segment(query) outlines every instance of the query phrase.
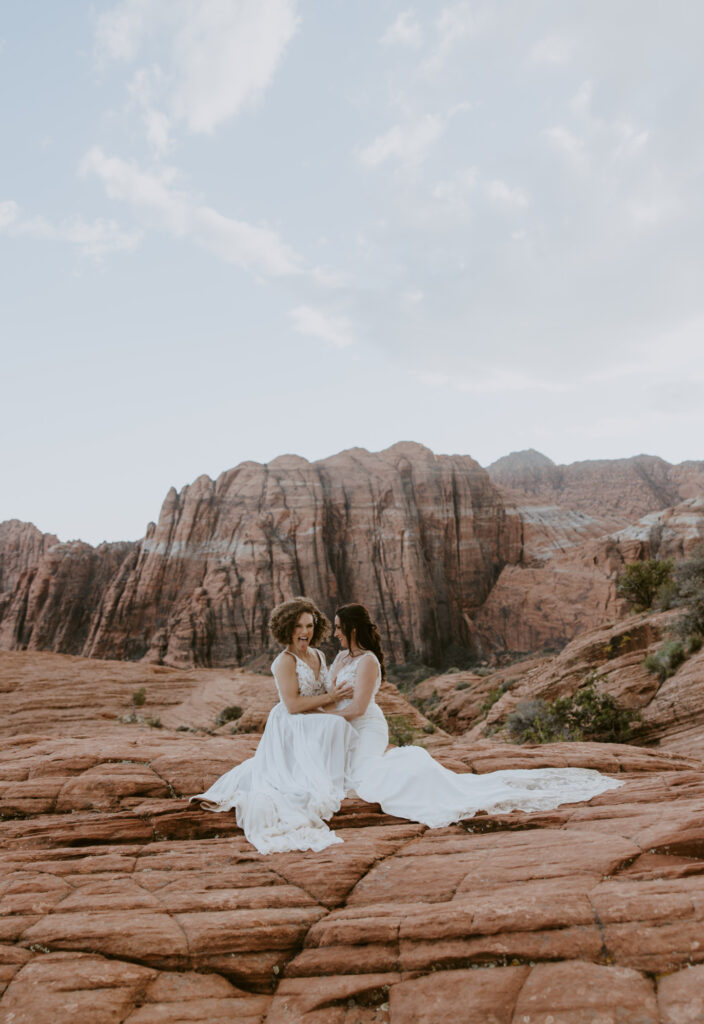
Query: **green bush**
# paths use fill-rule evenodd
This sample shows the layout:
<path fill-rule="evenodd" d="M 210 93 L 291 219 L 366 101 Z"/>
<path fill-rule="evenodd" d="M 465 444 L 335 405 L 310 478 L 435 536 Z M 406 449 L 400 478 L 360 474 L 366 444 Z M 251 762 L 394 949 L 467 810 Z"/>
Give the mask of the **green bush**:
<path fill-rule="evenodd" d="M 673 565 L 672 559 L 660 561 L 651 559 L 646 561 L 639 561 L 628 564 L 620 575 L 617 582 L 617 594 L 629 601 L 636 611 L 641 611 L 652 607 L 653 603 L 661 588 L 666 588 L 672 579 Z"/>
<path fill-rule="evenodd" d="M 480 707 L 480 711 L 485 716 L 498 700 L 510 689 L 513 684 L 510 682 L 505 681 L 498 686 L 490 690 L 486 698 Z"/>
<path fill-rule="evenodd" d="M 675 624 L 675 632 L 682 638 L 687 638 L 692 635 L 704 635 L 704 549 L 679 564 L 674 572 L 674 582 L 677 594 L 674 603 L 678 606 L 682 606 L 686 609 Z"/>
<path fill-rule="evenodd" d="M 223 725 L 229 722 L 238 720 L 243 715 L 243 709 L 235 704 L 224 708 L 218 714 L 215 719 L 215 726 L 218 727 Z"/>
<path fill-rule="evenodd" d="M 416 731 L 411 721 L 404 715 L 387 716 L 387 720 L 389 731 L 389 742 L 394 745 L 399 747 L 414 744 L 416 737 Z"/>
<path fill-rule="evenodd" d="M 146 690 L 144 687 L 140 687 L 140 688 L 134 691 L 132 695 L 132 702 L 133 706 L 138 707 L 143 707 L 146 701 Z"/>
<path fill-rule="evenodd" d="M 471 684 L 467 681 L 463 681 L 455 685 L 455 691 L 461 691 L 465 690 L 469 688 Z"/>
<path fill-rule="evenodd" d="M 681 641 L 668 641 L 658 651 L 648 655 L 645 659 L 644 663 L 649 672 L 658 676 L 661 683 L 668 678 L 673 675 L 685 660 L 688 655 Z"/>
<path fill-rule="evenodd" d="M 599 742 L 626 742 L 631 738 L 634 726 L 640 717 L 638 712 L 618 707 L 613 698 L 596 690 L 593 677 L 588 677 L 587 682 L 572 697 L 561 697 L 550 703 L 540 699 L 521 702 L 507 718 L 506 724 L 510 737 L 519 743 L 546 743 L 564 741 L 589 740 Z"/>

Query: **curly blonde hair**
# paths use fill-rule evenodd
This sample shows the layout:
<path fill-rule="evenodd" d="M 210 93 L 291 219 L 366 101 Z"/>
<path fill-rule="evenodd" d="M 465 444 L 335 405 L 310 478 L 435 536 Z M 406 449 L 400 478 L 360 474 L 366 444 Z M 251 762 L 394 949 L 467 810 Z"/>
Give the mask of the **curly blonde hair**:
<path fill-rule="evenodd" d="M 331 623 L 312 601 L 304 597 L 298 596 L 280 604 L 272 611 L 269 622 L 269 630 L 276 641 L 285 646 L 292 642 L 294 630 L 299 617 L 305 613 L 310 613 L 314 620 L 314 631 L 310 646 L 315 646 L 331 634 Z"/>

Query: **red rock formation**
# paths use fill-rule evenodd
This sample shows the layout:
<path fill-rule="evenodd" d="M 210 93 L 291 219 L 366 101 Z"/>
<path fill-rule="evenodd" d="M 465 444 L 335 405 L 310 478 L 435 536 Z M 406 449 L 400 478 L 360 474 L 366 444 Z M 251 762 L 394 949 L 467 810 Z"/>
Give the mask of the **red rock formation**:
<path fill-rule="evenodd" d="M 286 455 L 267 465 L 244 463 L 213 481 L 203 475 L 179 493 L 169 492 L 157 523 L 137 545 L 61 545 L 28 526 L 6 525 L 6 578 L 16 578 L 15 589 L 0 596 L 0 647 L 39 649 L 185 665 L 235 665 L 253 658 L 268 646 L 267 617 L 274 603 L 305 591 L 331 612 L 337 602 L 363 599 L 378 620 L 391 661 L 417 658 L 434 665 L 464 660 L 470 654 L 554 648 L 626 611 L 615 595 L 615 577 L 624 562 L 637 558 L 679 556 L 693 549 L 704 533 L 704 512 L 700 495 L 664 511 L 661 504 L 703 486 L 704 463 L 684 463 L 677 468 L 651 457 L 557 466 L 537 452 L 515 453 L 489 467 L 506 503 L 483 470 L 467 456 L 436 456 L 420 445 L 400 444 L 375 455 L 358 448 L 316 463 Z M 637 524 L 628 518 L 643 508 L 649 513 Z"/>
<path fill-rule="evenodd" d="M 646 668 L 645 659 L 672 638 L 670 627 L 681 612 L 674 610 L 623 617 L 620 622 L 581 633 L 557 655 L 527 659 L 479 678 L 471 673 L 455 673 L 425 680 L 416 694 L 426 698 L 426 708 L 431 706 L 434 719 L 451 733 L 462 733 L 470 742 L 494 733 L 521 701 L 540 698 L 550 701 L 560 696 L 571 695 L 590 677 L 595 678 L 597 689 L 614 697 L 620 707 L 635 708 L 641 713 L 641 721 L 635 733 L 636 741 L 687 755 L 700 756 L 704 749 L 704 651 L 694 653 L 664 682 Z M 427 700 L 434 692 L 438 696 L 427 705 Z"/>
<path fill-rule="evenodd" d="M 0 522 L 0 595 L 13 589 L 22 573 L 36 564 L 51 547 L 59 542 L 57 537 L 51 534 L 43 534 L 32 524 L 14 519 Z"/>
<path fill-rule="evenodd" d="M 506 565 L 487 600 L 475 616 L 477 635 L 483 638 L 487 651 L 503 649 L 516 652 L 529 652 L 559 648 L 585 631 L 610 623 L 627 613 L 628 605 L 616 596 L 616 584 L 619 572 L 627 562 L 651 558 L 679 558 L 690 555 L 704 540 L 704 497 L 690 499 L 671 509 L 649 514 L 636 523 L 617 532 L 570 546 L 565 538 L 564 547 L 550 551 L 544 543 L 546 534 L 528 534 L 523 550 L 526 557 L 521 563 Z"/>
<path fill-rule="evenodd" d="M 0 647 L 12 649 L 46 649 L 78 654 L 84 651 L 94 617 L 98 613 L 109 581 L 113 580 L 135 547 L 132 543 L 103 544 L 96 548 L 79 541 L 65 544 L 56 543 L 49 547 L 38 561 L 20 574 L 13 591 L 6 595 L 0 610 Z"/>
<path fill-rule="evenodd" d="M 565 465 L 557 465 L 536 450 L 511 453 L 491 464 L 487 470 L 492 479 L 506 495 L 518 503 L 556 505 L 592 516 L 616 519 L 624 526 L 650 512 L 676 505 L 685 499 L 704 493 L 704 462 L 689 461 L 675 466 L 658 457 L 642 455 L 624 459 L 583 461 Z"/>
<path fill-rule="evenodd" d="M 437 456 L 418 444 L 399 444 L 379 454 L 355 449 L 313 464 L 294 456 L 283 456 L 266 465 L 246 462 L 213 481 L 204 475 L 178 493 L 168 493 L 158 521 L 136 547 L 90 549 L 85 545 L 55 549 L 17 587 L 0 628 L 0 645 L 77 652 L 94 657 L 142 658 L 173 664 L 232 665 L 252 657 L 268 646 L 267 621 L 273 605 L 300 592 L 312 596 L 330 613 L 337 603 L 359 599 L 368 605 L 379 624 L 389 656 L 398 661 L 411 657 L 440 662 L 451 650 L 468 653 L 475 649 L 471 618 L 487 596 L 505 562 L 519 555 L 517 523 L 506 517 L 504 505 L 486 473 L 468 456 Z"/>
<path fill-rule="evenodd" d="M 467 1024 L 600 1021 L 666 1024 L 702 1020 L 704 900 L 704 763 L 696 758 L 630 746 L 578 743 L 524 749 L 484 740 L 439 738 L 433 750 L 449 767 L 479 773 L 501 768 L 576 765 L 616 773 L 627 784 L 592 801 L 537 814 L 482 815 L 438 831 L 382 814 L 377 806 L 346 800 L 333 822 L 344 842 L 323 852 L 260 855 L 244 841 L 233 815 L 201 813 L 183 799 L 253 752 L 258 736 L 176 731 L 235 695 L 254 720 L 270 697 L 270 681 L 227 670 L 180 671 L 152 665 L 102 662 L 35 652 L 0 652 L 0 689 L 12 714 L 0 720 L 3 742 L 0 769 L 0 961 L 0 1021 L 4 1024 L 67 1024 L 234 1021 L 253 1024 L 455 1024 L 459 1012 Z M 120 720 L 137 684 L 147 688 L 147 707 L 172 724 L 160 730 Z"/>

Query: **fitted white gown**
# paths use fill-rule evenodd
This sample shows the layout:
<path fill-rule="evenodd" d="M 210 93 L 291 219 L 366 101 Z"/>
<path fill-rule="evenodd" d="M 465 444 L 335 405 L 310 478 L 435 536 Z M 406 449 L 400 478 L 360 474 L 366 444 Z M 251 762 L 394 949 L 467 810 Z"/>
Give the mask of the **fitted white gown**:
<path fill-rule="evenodd" d="M 432 827 L 441 827 L 472 816 L 480 809 L 494 814 L 514 810 L 534 811 L 552 809 L 562 804 L 584 801 L 623 784 L 590 769 L 564 768 L 503 770 L 481 775 L 455 773 L 443 767 L 422 747 L 408 746 L 387 750 L 388 732 L 385 716 L 374 700 L 381 683 L 381 670 L 374 653 L 369 652 L 353 660 L 342 653 L 331 668 L 331 676 L 338 682 L 355 682 L 360 662 L 371 657 L 377 664 L 378 673 L 373 696 L 364 714 L 350 721 L 358 736 L 358 743 L 351 748 L 349 769 L 351 786 L 364 801 L 379 803 L 386 813 L 420 822 Z"/>
<path fill-rule="evenodd" d="M 235 810 L 238 823 L 248 840 L 261 854 L 294 850 L 319 850 L 342 841 L 324 822 L 337 811 L 349 788 L 351 755 L 357 741 L 357 734 L 345 720 L 338 716 L 322 713 L 290 713 L 281 699 L 270 713 L 255 755 L 220 777 L 205 793 L 192 797 L 205 809 L 215 811 Z M 321 666 L 318 678 L 306 662 L 296 657 L 296 670 L 300 695 L 305 696 L 324 694 L 331 686 L 324 656 L 319 650 Z M 277 672 L 284 656 L 282 652 L 272 664 L 272 671 L 280 695 Z"/>
<path fill-rule="evenodd" d="M 590 769 L 569 768 L 504 770 L 481 775 L 453 773 L 434 760 L 426 750 L 415 745 L 388 750 L 388 725 L 375 699 L 381 683 L 381 667 L 372 652 L 351 659 L 342 651 L 332 668 L 336 681 L 355 684 L 359 664 L 372 657 L 378 666 L 374 693 L 365 712 L 349 722 L 337 715 L 321 713 L 290 714 L 282 700 L 272 709 L 255 755 L 219 778 L 206 792 L 190 798 L 209 811 L 235 810 L 240 828 L 260 853 L 323 849 L 342 841 L 324 822 L 336 812 L 348 791 L 369 802 L 379 803 L 385 812 L 438 828 L 472 816 L 480 809 L 492 814 L 514 810 L 537 811 L 586 800 L 623 784 Z M 300 693 L 305 696 L 321 694 L 332 687 L 332 678 L 320 651 L 321 662 L 319 679 L 301 658 L 295 663 Z M 271 664 L 275 681 L 282 654 Z M 351 702 L 345 699 L 337 707 L 342 708 Z"/>

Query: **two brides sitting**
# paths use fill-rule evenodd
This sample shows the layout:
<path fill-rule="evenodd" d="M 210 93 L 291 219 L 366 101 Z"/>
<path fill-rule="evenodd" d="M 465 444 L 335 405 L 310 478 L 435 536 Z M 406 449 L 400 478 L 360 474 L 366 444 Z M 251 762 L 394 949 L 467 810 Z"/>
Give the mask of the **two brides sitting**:
<path fill-rule="evenodd" d="M 330 634 L 330 623 L 320 610 L 306 598 L 295 598 L 276 607 L 270 617 L 270 631 L 283 648 L 271 666 L 280 700 L 270 713 L 255 755 L 223 775 L 204 793 L 191 798 L 210 811 L 234 811 L 247 839 L 262 853 L 321 849 L 342 841 L 326 824 L 349 793 L 380 805 L 385 812 L 438 828 L 472 816 L 478 811 L 544 810 L 587 799 L 623 784 L 591 770 L 570 768 L 498 771 L 482 775 L 457 774 L 441 766 L 423 748 L 412 746 L 388 750 L 388 730 L 385 718 L 375 699 L 386 671 L 379 633 L 364 605 L 346 604 L 335 613 L 334 634 L 342 647 L 330 668 L 317 645 Z"/>

